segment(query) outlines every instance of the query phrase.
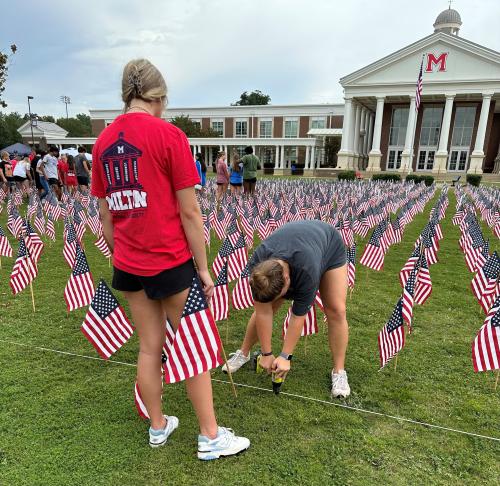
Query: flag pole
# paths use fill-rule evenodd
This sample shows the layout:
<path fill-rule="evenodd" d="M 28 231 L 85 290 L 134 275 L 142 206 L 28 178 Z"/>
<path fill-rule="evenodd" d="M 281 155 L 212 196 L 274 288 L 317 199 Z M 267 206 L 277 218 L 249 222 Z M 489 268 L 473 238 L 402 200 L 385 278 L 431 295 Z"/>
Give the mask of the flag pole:
<path fill-rule="evenodd" d="M 232 374 L 230 368 L 228 364 L 227 358 L 222 340 L 220 340 L 224 361 L 226 366 L 227 372 L 232 388 L 235 398 L 239 397 L 238 396 L 237 393 L 232 376 Z"/>

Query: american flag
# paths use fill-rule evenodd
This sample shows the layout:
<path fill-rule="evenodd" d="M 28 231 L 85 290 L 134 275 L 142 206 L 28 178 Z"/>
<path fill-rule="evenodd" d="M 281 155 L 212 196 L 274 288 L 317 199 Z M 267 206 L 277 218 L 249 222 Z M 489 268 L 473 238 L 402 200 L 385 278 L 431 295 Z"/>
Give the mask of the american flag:
<path fill-rule="evenodd" d="M 238 310 L 242 310 L 253 306 L 254 302 L 249 282 L 249 264 L 247 264 L 243 270 L 238 281 L 235 286 L 232 293 L 232 302 L 234 309 Z"/>
<path fill-rule="evenodd" d="M 43 250 L 44 244 L 40 237 L 32 227 L 28 219 L 24 220 L 23 230 L 25 237 L 25 243 L 30 255 L 33 259 L 35 263 L 38 263 L 40 257 Z"/>
<path fill-rule="evenodd" d="M 34 223 L 36 227 L 42 236 L 45 232 L 45 218 L 44 218 L 41 206 L 42 205 L 38 205 Z"/>
<path fill-rule="evenodd" d="M 494 293 L 500 271 L 500 260 L 496 251 L 487 260 L 483 267 L 479 268 L 477 273 L 473 279 L 472 278 L 471 286 L 473 293 L 485 312 L 487 313 L 492 302 L 484 298 Z"/>
<path fill-rule="evenodd" d="M 351 247 L 346 249 L 347 263 L 347 277 L 348 287 L 352 289 L 354 288 L 355 281 L 356 265 L 356 244 L 354 243 Z"/>
<path fill-rule="evenodd" d="M 105 240 L 103 235 L 101 233 L 101 236 L 96 240 L 95 245 L 102 253 L 106 258 L 110 258 L 112 255 L 110 250 Z"/>
<path fill-rule="evenodd" d="M 212 265 L 212 269 L 215 275 L 218 275 L 226 261 L 229 257 L 234 251 L 233 246 L 227 236 L 224 240 Z"/>
<path fill-rule="evenodd" d="M 423 253 L 420 258 L 418 264 L 418 270 L 414 298 L 415 303 L 416 303 L 422 306 L 431 294 L 432 290 L 432 283 L 430 275 L 429 269 L 426 258 L 425 253 Z"/>
<path fill-rule="evenodd" d="M 14 295 L 20 292 L 25 288 L 33 281 L 37 274 L 37 267 L 35 261 L 32 259 L 26 246 L 24 238 L 21 236 L 19 240 L 19 247 L 18 254 L 10 278 L 10 285 Z"/>
<path fill-rule="evenodd" d="M 317 320 L 315 305 L 313 304 L 310 308 L 308 312 L 305 317 L 303 327 L 301 332 L 301 336 L 305 336 L 317 334 L 319 331 Z M 285 338 L 287 331 L 290 321 L 292 314 L 292 306 L 290 306 L 286 316 L 283 324 L 282 335 Z"/>
<path fill-rule="evenodd" d="M 391 358 L 395 356 L 404 346 L 405 340 L 404 321 L 402 311 L 403 306 L 401 298 L 396 305 L 389 320 L 379 334 L 378 341 L 381 368 L 383 368 Z"/>
<path fill-rule="evenodd" d="M 413 313 L 414 298 L 417 275 L 419 270 L 419 266 L 418 261 L 414 269 L 410 274 L 407 280 L 403 290 L 402 305 L 402 312 L 403 318 L 407 323 L 410 333 L 413 326 L 411 326 Z"/>
<path fill-rule="evenodd" d="M 500 369 L 500 296 L 498 296 L 490 310 L 482 326 L 472 344 L 472 359 L 475 372 Z"/>
<path fill-rule="evenodd" d="M 211 299 L 211 307 L 214 320 L 218 321 L 227 319 L 228 315 L 228 267 L 227 262 L 223 266 L 217 278 L 215 283 L 213 295 Z"/>
<path fill-rule="evenodd" d="M 11 257 L 13 256 L 13 251 L 11 246 L 2 228 L 0 226 L 0 256 Z"/>
<path fill-rule="evenodd" d="M 470 228 L 468 237 L 466 237 L 466 243 L 464 249 L 466 263 L 468 268 L 470 272 L 476 272 L 476 262 L 478 258 L 478 254 L 482 252 L 482 249 L 485 243 L 483 235 L 479 225 L 475 224 Z"/>
<path fill-rule="evenodd" d="M 101 279 L 90 304 L 89 308 L 81 327 L 81 331 L 103 359 L 108 359 L 122 347 L 127 342 L 134 332 L 134 328 L 131 324 L 122 308 L 106 283 Z"/>
<path fill-rule="evenodd" d="M 150 418 L 145 405 L 142 399 L 138 385 L 137 380 L 134 385 L 134 393 L 135 405 L 137 410 L 140 417 L 146 420 Z"/>
<path fill-rule="evenodd" d="M 94 292 L 94 286 L 92 277 L 85 254 L 78 243 L 76 246 L 76 257 L 70 277 L 64 291 L 64 296 L 67 306 L 68 312 L 88 305 L 91 303 Z"/>
<path fill-rule="evenodd" d="M 248 261 L 247 251 L 246 246 L 244 235 L 239 232 L 239 236 L 233 248 L 233 252 L 228 256 L 228 278 L 230 282 L 238 278 Z"/>
<path fill-rule="evenodd" d="M 198 275 L 196 275 L 193 280 L 184 309 L 179 327 L 172 342 L 168 347 L 164 369 L 165 383 L 175 383 L 197 375 L 219 366 L 223 363 L 220 352 L 222 346 L 216 325 L 206 301 Z"/>
<path fill-rule="evenodd" d="M 423 85 L 423 57 L 421 63 L 421 64 L 417 81 L 416 88 L 415 103 L 415 107 L 416 111 L 418 111 L 420 106 L 422 93 Z"/>
<path fill-rule="evenodd" d="M 366 246 L 362 256 L 359 263 L 379 272 L 383 267 L 384 261 L 384 252 L 381 246 L 380 240 L 385 230 L 385 226 L 383 229 L 380 225 L 373 231 L 371 238 Z"/>
<path fill-rule="evenodd" d="M 76 253 L 77 238 L 75 230 L 73 223 L 69 222 L 66 225 L 65 237 L 64 240 L 63 255 L 68 265 L 71 269 L 74 264 Z"/>
<path fill-rule="evenodd" d="M 401 287 L 404 288 L 406 284 L 408 278 L 410 274 L 413 270 L 417 261 L 420 259 L 420 246 L 417 246 L 401 270 L 399 276 Z"/>
<path fill-rule="evenodd" d="M 53 241 L 56 239 L 54 223 L 53 219 L 51 215 L 49 215 L 47 219 L 46 229 L 46 233 L 49 238 Z"/>

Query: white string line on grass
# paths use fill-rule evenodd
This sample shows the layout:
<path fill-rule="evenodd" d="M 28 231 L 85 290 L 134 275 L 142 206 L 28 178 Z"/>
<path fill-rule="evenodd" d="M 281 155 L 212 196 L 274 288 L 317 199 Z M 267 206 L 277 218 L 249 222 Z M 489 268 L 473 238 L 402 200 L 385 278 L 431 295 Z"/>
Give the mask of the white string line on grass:
<path fill-rule="evenodd" d="M 483 439 L 500 442 L 500 438 L 475 433 L 438 425 L 428 423 L 416 420 L 374 411 L 356 407 L 345 404 L 309 397 L 282 391 L 281 395 L 322 404 L 346 409 L 360 413 L 378 416 L 425 427 L 437 429 Z M 43 351 L 51 352 L 63 355 L 70 356 L 116 364 L 132 367 L 138 367 L 133 363 L 129 363 L 116 360 L 106 360 L 99 357 L 95 357 L 33 345 L 21 343 L 0 339 L 0 342 L 13 345 L 31 348 Z M 274 392 L 271 389 L 233 382 L 235 386 L 267 392 Z M 230 384 L 230 381 L 223 380 L 212 378 L 212 382 Z"/>

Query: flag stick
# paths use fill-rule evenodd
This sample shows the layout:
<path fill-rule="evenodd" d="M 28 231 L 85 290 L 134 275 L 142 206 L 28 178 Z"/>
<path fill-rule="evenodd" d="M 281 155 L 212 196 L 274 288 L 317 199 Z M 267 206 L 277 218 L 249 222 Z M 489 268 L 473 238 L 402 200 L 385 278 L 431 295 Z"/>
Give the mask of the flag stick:
<path fill-rule="evenodd" d="M 31 280 L 30 285 L 31 296 L 32 302 L 33 312 L 35 312 L 36 308 L 35 310 L 35 306 L 34 295 L 32 282 Z"/>
<path fill-rule="evenodd" d="M 232 374 L 229 367 L 224 347 L 224 346 L 221 339 L 220 341 L 221 343 L 221 347 L 225 364 L 226 364 L 227 373 L 232 387 L 235 398 L 237 398 L 238 397 L 236 389 L 233 381 Z"/>
<path fill-rule="evenodd" d="M 0 269 L 2 269 L 2 265 L 1 256 L 0 254 Z"/>
<path fill-rule="evenodd" d="M 498 384 L 499 382 L 500 374 L 500 370 L 497 370 L 496 374 L 496 378 L 494 387 L 494 391 L 498 390 L 497 389 Z"/>
<path fill-rule="evenodd" d="M 108 267 L 111 267 L 111 257 L 108 257 Z"/>

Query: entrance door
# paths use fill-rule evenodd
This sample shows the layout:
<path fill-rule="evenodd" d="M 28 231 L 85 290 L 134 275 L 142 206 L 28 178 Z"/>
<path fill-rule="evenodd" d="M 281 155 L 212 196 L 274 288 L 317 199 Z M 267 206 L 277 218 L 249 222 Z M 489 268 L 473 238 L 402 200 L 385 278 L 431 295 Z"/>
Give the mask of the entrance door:
<path fill-rule="evenodd" d="M 429 171 L 433 169 L 435 154 L 435 148 L 421 148 L 419 151 L 418 157 L 417 170 Z"/>
<path fill-rule="evenodd" d="M 401 166 L 401 161 L 403 150 L 403 148 L 395 147 L 389 147 L 388 153 L 387 166 L 386 170 L 393 169 L 399 169 Z"/>
<path fill-rule="evenodd" d="M 448 163 L 448 171 L 460 171 L 462 172 L 466 170 L 469 157 L 469 148 L 451 148 Z"/>

